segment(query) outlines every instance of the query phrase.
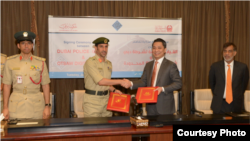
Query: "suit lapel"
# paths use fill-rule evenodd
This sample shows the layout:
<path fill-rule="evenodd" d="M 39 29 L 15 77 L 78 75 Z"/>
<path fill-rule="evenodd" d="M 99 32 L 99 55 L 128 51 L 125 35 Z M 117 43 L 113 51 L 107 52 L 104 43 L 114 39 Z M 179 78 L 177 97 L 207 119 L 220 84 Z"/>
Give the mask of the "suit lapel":
<path fill-rule="evenodd" d="M 232 83 L 234 82 L 237 72 L 238 74 L 238 67 L 239 69 L 238 64 L 238 62 L 236 61 L 234 61 L 233 72 L 232 79 Z"/>
<path fill-rule="evenodd" d="M 149 78 L 151 79 L 148 79 L 148 83 L 150 87 L 151 83 L 152 76 L 153 68 L 154 61 L 150 61 L 152 62 L 149 62 L 149 76 L 150 74 Z"/>
<path fill-rule="evenodd" d="M 225 80 L 225 64 L 224 59 L 219 66 L 219 69 L 221 73 L 224 80 Z"/>

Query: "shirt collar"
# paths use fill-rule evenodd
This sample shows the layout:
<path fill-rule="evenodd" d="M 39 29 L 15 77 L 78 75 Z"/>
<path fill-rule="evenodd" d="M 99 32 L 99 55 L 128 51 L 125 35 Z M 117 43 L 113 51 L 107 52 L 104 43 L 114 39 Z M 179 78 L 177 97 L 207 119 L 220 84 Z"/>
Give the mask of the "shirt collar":
<path fill-rule="evenodd" d="M 158 63 L 161 64 L 164 58 L 164 56 L 163 57 L 157 60 Z M 156 60 L 155 61 L 156 61 Z"/>
<path fill-rule="evenodd" d="M 100 63 L 103 62 L 101 58 L 96 54 L 95 56 L 96 58 Z M 104 62 L 108 62 L 107 61 L 106 57 Z"/>
<path fill-rule="evenodd" d="M 232 62 L 228 64 L 225 60 L 224 62 L 226 63 L 224 63 L 227 68 L 227 65 L 230 65 L 232 67 L 234 64 L 234 59 Z"/>
<path fill-rule="evenodd" d="M 32 61 L 33 57 L 32 58 L 32 53 L 28 59 L 28 60 Z M 23 58 L 21 54 L 20 55 L 19 57 L 20 61 L 24 59 Z"/>

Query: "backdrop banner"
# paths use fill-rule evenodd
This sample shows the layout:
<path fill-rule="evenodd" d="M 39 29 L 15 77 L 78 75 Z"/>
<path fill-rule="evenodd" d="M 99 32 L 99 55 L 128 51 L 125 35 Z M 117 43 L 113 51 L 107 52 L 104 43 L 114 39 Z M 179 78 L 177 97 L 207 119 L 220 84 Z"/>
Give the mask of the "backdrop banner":
<path fill-rule="evenodd" d="M 182 19 L 162 19 L 140 18 L 129 18 L 95 17 L 57 17 L 49 16 L 49 70 L 50 78 L 84 78 L 83 69 L 83 65 L 88 58 L 94 56 L 94 45 L 92 42 L 99 37 L 105 37 L 110 39 L 107 57 L 112 63 L 112 78 L 136 78 L 141 77 L 145 64 L 153 59 L 152 56 L 152 42 L 157 38 L 163 38 L 167 43 L 167 51 L 165 57 L 170 60 L 176 63 L 181 75 L 182 74 L 181 59 Z"/>

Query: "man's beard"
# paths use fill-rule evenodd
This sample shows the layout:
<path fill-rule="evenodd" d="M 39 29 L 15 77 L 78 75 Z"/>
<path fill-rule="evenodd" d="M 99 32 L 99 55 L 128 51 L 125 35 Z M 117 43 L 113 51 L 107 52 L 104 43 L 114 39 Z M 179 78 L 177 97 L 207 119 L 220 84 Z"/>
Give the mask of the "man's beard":
<path fill-rule="evenodd" d="M 233 60 L 234 56 L 232 57 L 228 59 L 227 59 L 224 57 L 223 57 L 225 61 L 229 62 L 229 61 Z"/>

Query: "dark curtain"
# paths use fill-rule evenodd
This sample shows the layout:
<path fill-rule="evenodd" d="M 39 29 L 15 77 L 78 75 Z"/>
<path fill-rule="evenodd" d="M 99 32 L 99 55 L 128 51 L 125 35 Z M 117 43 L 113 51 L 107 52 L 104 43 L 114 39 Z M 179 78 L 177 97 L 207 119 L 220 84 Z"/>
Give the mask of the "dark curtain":
<path fill-rule="evenodd" d="M 233 1 L 235 2 L 230 2 L 230 28 L 229 39 L 236 44 L 237 48 L 237 54 L 235 58 L 235 60 L 242 62 L 248 65 L 248 69 L 250 65 L 250 21 L 250 1 L 238 2 Z M 248 90 L 250 87 L 250 81 L 248 84 Z"/>
<path fill-rule="evenodd" d="M 190 2 L 186 1 L 35 1 L 35 7 L 38 32 L 40 39 L 40 57 L 48 58 L 46 63 L 49 64 L 48 55 L 48 15 L 61 16 L 100 16 L 123 17 L 141 17 L 164 18 L 182 18 L 183 23 L 182 32 L 183 30 L 182 41 L 182 68 L 183 74 L 182 79 L 183 85 L 182 89 L 183 95 L 183 113 L 188 114 L 190 110 L 190 91 L 196 89 L 209 88 L 208 75 L 211 64 L 222 59 L 222 46 L 225 41 L 225 12 L 224 1 L 194 1 Z M 18 53 L 18 49 L 15 45 L 15 40 L 13 36 L 17 31 L 30 30 L 31 24 L 31 5 L 29 1 L 1 1 L 1 52 L 9 56 Z M 237 60 L 246 63 L 249 67 L 249 23 L 249 14 L 250 2 L 230 2 L 230 34 L 229 39 L 234 42 L 238 47 Z M 56 117 L 61 118 L 65 118 L 69 117 L 69 91 L 84 89 L 84 79 L 51 79 L 51 92 L 56 93 Z M 114 86 L 126 93 L 135 93 L 136 91 L 127 90 L 119 86 Z"/>

